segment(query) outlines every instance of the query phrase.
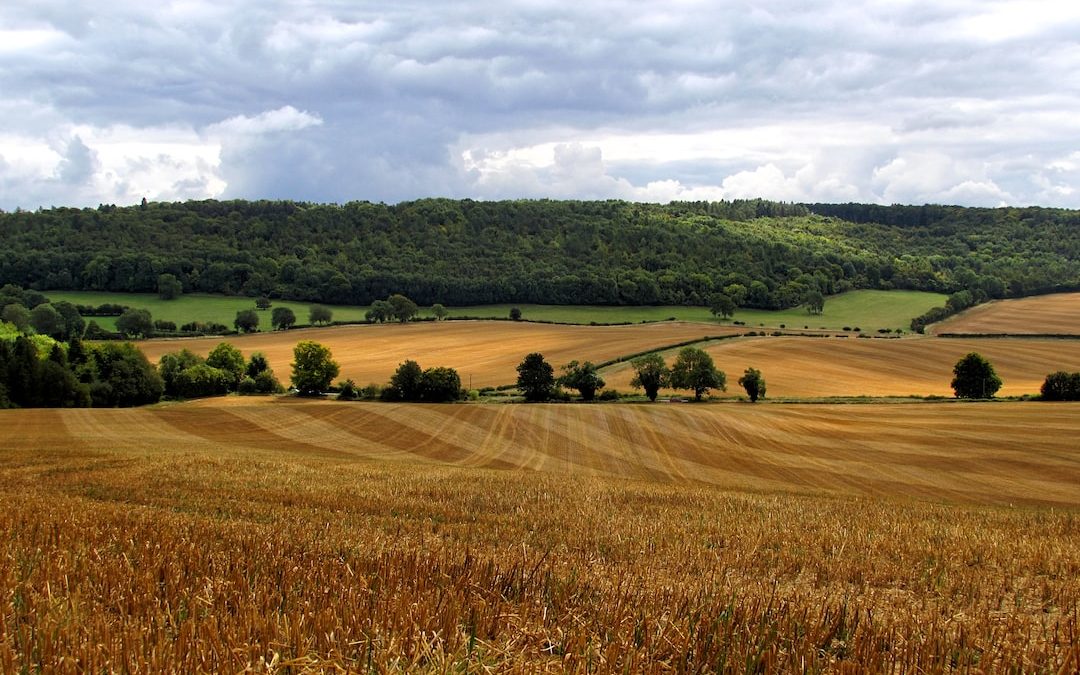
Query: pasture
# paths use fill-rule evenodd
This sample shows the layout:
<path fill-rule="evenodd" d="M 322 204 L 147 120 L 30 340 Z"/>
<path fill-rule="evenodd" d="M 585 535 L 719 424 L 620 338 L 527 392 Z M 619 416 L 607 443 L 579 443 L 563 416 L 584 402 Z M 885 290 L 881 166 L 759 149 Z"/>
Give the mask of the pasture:
<path fill-rule="evenodd" d="M 0 671 L 115 672 L 499 671 L 540 672 L 802 671 L 921 672 L 946 670 L 1075 672 L 1080 666 L 1080 535 L 1076 518 L 1080 497 L 1080 409 L 1074 404 L 771 405 L 423 406 L 229 398 L 130 410 L 0 410 L 0 544 Z"/>
<path fill-rule="evenodd" d="M 737 397 L 745 394 L 736 382 L 748 366 L 763 371 L 770 398 L 806 398 L 872 396 L 954 396 L 950 385 L 954 364 L 968 352 L 977 352 L 989 359 L 1004 382 L 998 396 L 1037 394 L 1047 374 L 1059 370 L 1080 371 L 1080 341 L 1049 339 L 954 338 L 906 337 L 901 339 L 819 338 L 772 336 L 718 341 L 701 346 L 712 356 L 717 367 L 727 373 L 728 392 L 713 392 L 714 396 Z M 628 392 L 633 373 L 630 363 L 619 363 L 604 369 L 602 373 L 609 387 Z M 662 353 L 669 365 L 674 362 L 678 349 Z"/>
<path fill-rule="evenodd" d="M 1031 334 L 1080 335 L 1080 292 L 1076 292 L 994 301 L 974 307 L 960 314 L 933 325 L 930 330 L 935 333 L 988 334 Z"/>
<path fill-rule="evenodd" d="M 945 296 L 926 292 L 861 290 L 828 297 L 824 314 L 812 317 L 802 308 L 775 311 L 739 309 L 733 317 L 751 328 L 761 326 L 776 327 L 783 324 L 791 328 L 811 327 L 838 330 L 845 326 L 874 330 L 883 328 L 907 330 L 911 319 L 936 306 L 944 304 Z M 725 325 L 731 321 L 719 321 L 704 307 L 672 306 L 572 306 L 521 304 L 501 304 L 481 306 L 448 307 L 449 316 L 500 319 L 508 318 L 511 307 L 518 306 L 526 320 L 581 324 L 600 323 L 634 323 L 673 319 Z M 216 322 L 232 327 L 237 311 L 254 308 L 254 298 L 197 294 L 187 294 L 167 302 L 152 294 L 133 294 L 78 291 L 48 291 L 51 300 L 94 305 L 112 303 L 150 310 L 154 319 L 174 321 L 179 325 L 195 320 Z M 330 306 L 336 321 L 353 322 L 363 320 L 368 306 Z M 299 323 L 307 323 L 310 303 L 274 300 L 274 305 L 292 308 Z M 94 317 L 98 324 L 110 331 L 115 327 L 115 317 Z M 260 330 L 270 330 L 270 311 L 260 312 Z M 431 317 L 430 308 L 420 308 L 420 317 Z"/>
<path fill-rule="evenodd" d="M 709 326 L 680 322 L 597 327 L 500 321 L 463 321 L 344 326 L 231 336 L 225 339 L 248 355 L 256 351 L 264 352 L 282 381 L 287 383 L 295 344 L 302 340 L 314 340 L 328 347 L 341 368 L 340 379 L 352 378 L 357 384 L 385 383 L 404 360 L 413 359 L 423 367 L 445 366 L 457 369 L 465 387 L 495 386 L 515 383 L 517 375 L 515 369 L 527 353 L 540 351 L 556 369 L 574 359 L 598 362 L 686 341 L 703 339 L 707 335 L 739 333 L 738 327 Z M 163 353 L 186 348 L 206 356 L 223 338 L 163 339 L 139 342 L 139 347 L 155 364 Z"/>

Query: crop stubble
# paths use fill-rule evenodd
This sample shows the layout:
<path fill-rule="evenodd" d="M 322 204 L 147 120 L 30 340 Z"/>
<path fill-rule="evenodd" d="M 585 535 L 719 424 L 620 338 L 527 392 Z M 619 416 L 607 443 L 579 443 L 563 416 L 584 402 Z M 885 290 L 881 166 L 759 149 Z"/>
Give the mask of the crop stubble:
<path fill-rule="evenodd" d="M 1069 404 L 801 405 L 412 406 L 232 399 L 133 410 L 2 411 L 0 454 L 0 670 L 167 672 L 366 670 L 441 672 L 480 668 L 525 672 L 809 671 L 1077 670 L 1080 590 L 1079 408 Z"/>

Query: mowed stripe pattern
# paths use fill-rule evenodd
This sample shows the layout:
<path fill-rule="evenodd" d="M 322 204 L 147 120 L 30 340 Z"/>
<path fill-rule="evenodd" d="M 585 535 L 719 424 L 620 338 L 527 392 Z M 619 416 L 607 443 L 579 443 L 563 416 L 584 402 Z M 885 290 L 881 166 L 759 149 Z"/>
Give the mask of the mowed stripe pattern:
<path fill-rule="evenodd" d="M 334 460 L 394 460 L 466 467 L 507 469 L 664 482 L 709 484 L 734 489 L 801 491 L 924 498 L 966 502 L 1080 505 L 1080 405 L 1040 403 L 843 405 L 409 405 L 347 403 L 343 402 L 233 398 L 133 410 L 40 410 L 0 411 L 0 424 L 13 431 L 0 442 L 0 448 L 21 455 L 56 452 L 89 454 L 119 450 L 139 453 L 220 451 L 299 454 Z"/>
<path fill-rule="evenodd" d="M 980 305 L 934 325 L 931 329 L 934 333 L 994 334 L 1027 334 L 1080 335 L 1080 292 L 996 301 Z"/>
<path fill-rule="evenodd" d="M 952 369 L 957 361 L 969 352 L 978 352 L 990 360 L 1003 381 L 999 396 L 1015 396 L 1038 393 L 1046 375 L 1057 370 L 1080 371 L 1080 340 L 976 338 L 936 338 L 926 337 L 895 339 L 769 337 L 765 338 L 741 338 L 710 343 L 705 348 L 728 377 L 728 396 L 745 395 L 737 380 L 748 366 L 761 370 L 767 382 L 767 395 L 773 397 L 890 396 L 951 396 Z M 603 374 L 609 386 L 628 392 L 633 372 L 628 363 L 605 368 Z M 674 350 L 664 354 L 670 365 L 678 352 Z"/>
<path fill-rule="evenodd" d="M 164 354 L 186 348 L 204 356 L 220 342 L 228 341 L 248 355 L 257 351 L 264 352 L 281 381 L 288 382 L 294 347 L 300 340 L 313 340 L 328 347 L 341 368 L 340 379 L 351 378 L 358 384 L 386 383 L 399 364 L 409 359 L 419 362 L 422 367 L 445 366 L 457 369 L 465 386 L 483 387 L 515 383 L 517 375 L 515 368 L 528 353 L 541 352 L 556 369 L 572 360 L 601 362 L 621 356 L 711 336 L 740 333 L 737 327 L 678 322 L 612 326 L 561 325 L 498 321 L 456 321 L 376 325 L 357 325 L 212 338 L 176 340 L 150 340 L 139 343 L 139 347 L 154 364 Z"/>

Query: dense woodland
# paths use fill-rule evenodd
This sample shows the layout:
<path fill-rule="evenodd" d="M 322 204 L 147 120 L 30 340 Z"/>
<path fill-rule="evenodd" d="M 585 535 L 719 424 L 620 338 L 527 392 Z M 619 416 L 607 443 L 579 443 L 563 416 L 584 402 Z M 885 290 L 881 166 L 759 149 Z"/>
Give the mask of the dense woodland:
<path fill-rule="evenodd" d="M 176 275 L 185 292 L 207 292 L 362 305 L 401 292 L 421 304 L 465 305 L 509 302 L 565 304 L 706 304 L 713 293 L 724 292 L 742 306 L 771 309 L 798 305 L 812 289 L 827 294 L 858 288 L 900 288 L 945 292 L 970 291 L 975 301 L 1080 287 L 1080 212 L 1059 209 L 793 204 L 757 200 L 656 205 L 613 201 L 501 201 L 428 199 L 391 205 L 362 202 L 328 205 L 279 201 L 205 201 L 88 209 L 58 208 L 0 214 L 0 233 L 6 253 L 0 259 L 0 281 L 38 290 L 63 289 L 139 292 L 157 292 L 160 274 Z"/>

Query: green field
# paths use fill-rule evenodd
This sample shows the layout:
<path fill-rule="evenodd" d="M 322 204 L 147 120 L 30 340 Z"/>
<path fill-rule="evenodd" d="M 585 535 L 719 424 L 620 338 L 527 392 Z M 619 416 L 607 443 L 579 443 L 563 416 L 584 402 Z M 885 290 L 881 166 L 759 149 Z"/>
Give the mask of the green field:
<path fill-rule="evenodd" d="M 819 328 L 838 330 L 844 327 L 859 327 L 866 331 L 901 328 L 906 330 L 912 318 L 935 306 L 944 305 L 946 296 L 927 292 L 861 290 L 828 297 L 823 314 L 813 317 L 800 308 L 778 311 L 739 309 L 733 319 L 744 322 L 748 328 L 758 327 Z M 217 322 L 231 327 L 238 310 L 254 308 L 253 298 L 198 294 L 184 295 L 175 300 L 165 301 L 152 294 L 134 294 L 48 291 L 51 300 L 93 305 L 112 303 L 148 309 L 155 319 L 174 321 L 179 325 L 192 321 Z M 585 324 L 655 321 L 673 318 L 686 321 L 730 324 L 716 320 L 705 307 L 669 306 L 569 306 L 520 304 L 523 319 Z M 450 315 L 460 317 L 505 318 L 514 304 L 448 308 Z M 332 306 L 334 321 L 363 321 L 367 306 Z M 275 300 L 274 305 L 293 309 L 299 324 L 306 324 L 310 303 Z M 113 330 L 115 317 L 95 317 L 95 321 L 105 329 Z M 269 330 L 271 309 L 260 313 L 260 328 Z M 430 310 L 423 308 L 420 316 L 430 316 Z"/>

